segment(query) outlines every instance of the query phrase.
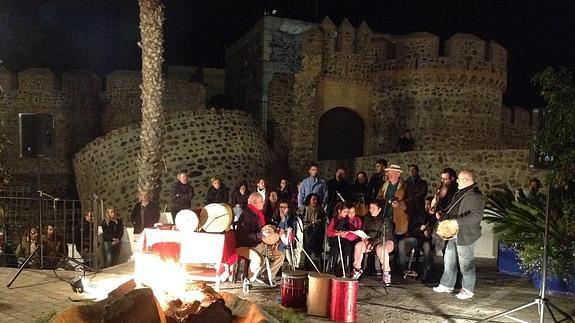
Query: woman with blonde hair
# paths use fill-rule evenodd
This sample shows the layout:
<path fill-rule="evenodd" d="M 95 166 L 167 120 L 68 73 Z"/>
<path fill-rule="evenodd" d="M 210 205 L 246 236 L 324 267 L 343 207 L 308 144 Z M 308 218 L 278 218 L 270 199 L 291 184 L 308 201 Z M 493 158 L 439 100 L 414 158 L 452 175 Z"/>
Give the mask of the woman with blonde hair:
<path fill-rule="evenodd" d="M 121 247 L 121 242 L 123 235 L 124 231 L 124 227 L 122 221 L 119 217 L 114 206 L 108 206 L 105 213 L 104 218 L 102 225 L 104 245 L 104 250 L 106 267 L 112 266 L 116 264 L 120 253 Z"/>

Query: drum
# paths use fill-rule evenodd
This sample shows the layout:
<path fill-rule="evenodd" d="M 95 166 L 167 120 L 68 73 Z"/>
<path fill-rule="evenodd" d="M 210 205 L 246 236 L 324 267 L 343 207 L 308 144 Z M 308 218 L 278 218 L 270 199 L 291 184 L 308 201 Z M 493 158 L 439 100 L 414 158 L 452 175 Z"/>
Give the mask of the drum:
<path fill-rule="evenodd" d="M 331 289 L 329 319 L 334 321 L 343 322 L 355 322 L 357 314 L 357 293 L 359 284 L 357 280 L 345 278 L 332 278 L 331 283 Z"/>
<path fill-rule="evenodd" d="M 234 218 L 234 214 L 232 208 L 226 204 L 220 203 L 213 203 L 205 206 L 202 210 L 199 217 L 199 227 L 203 229 L 203 231 L 213 233 L 221 233 L 229 229 L 232 222 Z"/>
<path fill-rule="evenodd" d="M 436 233 L 444 240 L 451 240 L 455 238 L 456 238 L 458 231 L 458 226 L 456 221 L 454 220 L 445 220 L 439 222 Z"/>
<path fill-rule="evenodd" d="M 305 310 L 306 306 L 306 301 L 308 286 L 308 277 L 306 272 L 300 271 L 289 271 L 287 270 L 282 273 L 281 286 L 281 306 L 285 308 L 289 308 L 297 310 Z"/>
<path fill-rule="evenodd" d="M 267 245 L 273 245 L 277 243 L 279 241 L 280 237 L 279 233 L 277 233 L 277 228 L 273 225 L 268 224 L 262 227 L 261 232 L 263 233 L 262 242 L 263 242 Z"/>
<path fill-rule="evenodd" d="M 194 232 L 198 227 L 198 218 L 195 212 L 186 209 L 178 212 L 176 218 L 176 226 L 178 230 L 183 232 L 190 233 Z"/>
<path fill-rule="evenodd" d="M 179 262 L 181 248 L 181 244 L 178 242 L 159 242 L 152 245 L 148 250 L 158 253 L 159 257 L 162 261 L 166 261 Z"/>
<path fill-rule="evenodd" d="M 334 276 L 330 275 L 326 275 L 314 272 L 308 274 L 309 283 L 308 283 L 307 308 L 307 314 L 316 316 L 325 317 L 329 316 L 329 310 L 331 287 L 331 281 Z"/>

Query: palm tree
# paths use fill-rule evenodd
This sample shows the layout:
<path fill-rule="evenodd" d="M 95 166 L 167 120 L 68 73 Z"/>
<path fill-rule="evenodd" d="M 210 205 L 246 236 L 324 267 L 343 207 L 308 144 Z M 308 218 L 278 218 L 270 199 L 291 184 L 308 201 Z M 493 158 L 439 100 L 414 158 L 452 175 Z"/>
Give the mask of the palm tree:
<path fill-rule="evenodd" d="M 142 50 L 142 82 L 141 86 L 142 114 L 142 120 L 140 137 L 141 149 L 137 162 L 138 168 L 138 190 L 152 193 L 152 198 L 157 199 L 161 190 L 161 168 L 163 145 L 163 116 L 162 97 L 164 82 L 162 75 L 163 53 L 163 32 L 164 10 L 161 0 L 139 0 L 141 41 L 138 45 Z"/>

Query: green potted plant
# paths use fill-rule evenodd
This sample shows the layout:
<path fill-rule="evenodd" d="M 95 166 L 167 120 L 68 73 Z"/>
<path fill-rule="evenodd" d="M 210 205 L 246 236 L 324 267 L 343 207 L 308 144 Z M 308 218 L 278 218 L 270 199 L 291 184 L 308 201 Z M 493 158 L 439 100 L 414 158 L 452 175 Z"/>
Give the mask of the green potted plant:
<path fill-rule="evenodd" d="M 497 238 L 504 244 L 515 249 L 519 258 L 521 268 L 526 272 L 531 274 L 536 286 L 539 284 L 539 274 L 541 269 L 543 254 L 543 243 L 545 223 L 545 201 L 538 197 L 526 196 L 520 191 L 517 198 L 510 189 L 496 190 L 489 194 L 485 214 L 486 221 L 495 224 L 494 231 Z M 549 277 L 548 282 L 550 289 L 559 292 L 569 292 L 575 294 L 575 276 L 573 272 L 575 268 L 575 232 L 573 228 L 573 213 L 562 214 L 550 212 L 549 225 L 548 256 L 547 268 Z"/>
<path fill-rule="evenodd" d="M 549 170 L 546 176 L 546 184 L 549 189 L 549 220 L 548 273 L 559 281 L 570 286 L 571 292 L 575 294 L 575 200 L 575 131 L 573 127 L 575 123 L 575 79 L 572 73 L 563 68 L 556 70 L 548 68 L 536 75 L 532 80 L 545 102 L 545 106 L 533 144 L 535 151 L 543 152 L 538 156 L 544 156 Z M 546 203 L 542 199 L 521 194 L 516 198 L 510 190 L 494 191 L 489 195 L 486 213 L 486 220 L 496 224 L 494 230 L 497 237 L 503 242 L 516 248 L 523 268 L 535 273 L 539 271 L 543 254 L 543 244 Z"/>

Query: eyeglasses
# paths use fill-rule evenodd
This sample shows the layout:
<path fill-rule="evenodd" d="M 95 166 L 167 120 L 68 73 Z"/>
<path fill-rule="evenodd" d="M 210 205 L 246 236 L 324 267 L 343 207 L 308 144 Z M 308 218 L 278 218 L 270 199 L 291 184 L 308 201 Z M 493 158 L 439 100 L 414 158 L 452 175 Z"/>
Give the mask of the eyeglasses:
<path fill-rule="evenodd" d="M 457 182 L 470 181 L 472 180 L 465 178 L 459 178 L 458 177 Z"/>

